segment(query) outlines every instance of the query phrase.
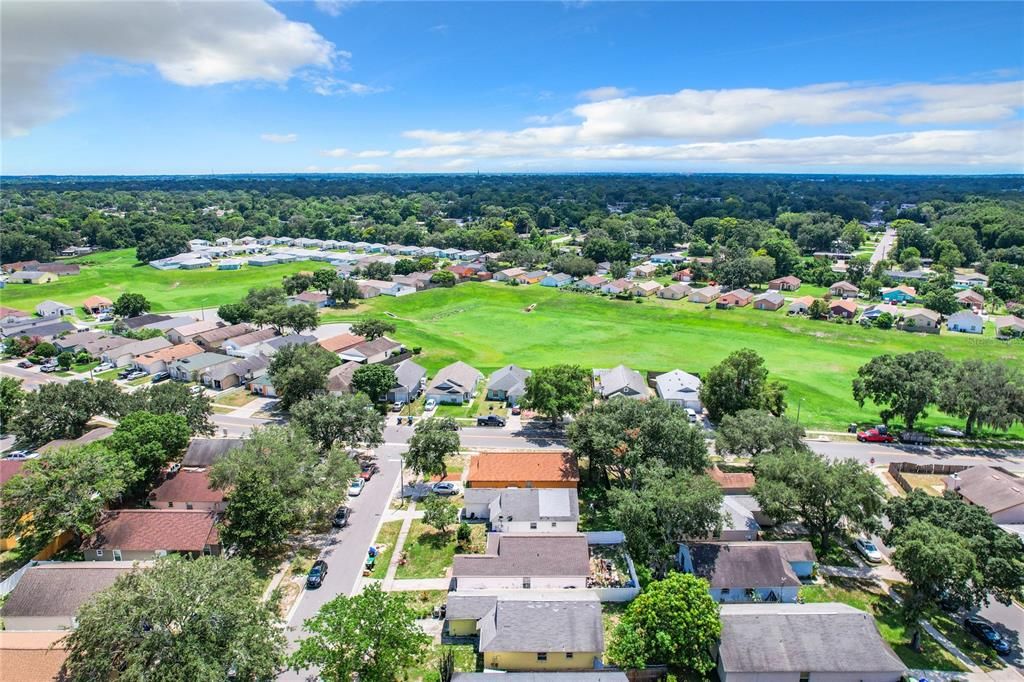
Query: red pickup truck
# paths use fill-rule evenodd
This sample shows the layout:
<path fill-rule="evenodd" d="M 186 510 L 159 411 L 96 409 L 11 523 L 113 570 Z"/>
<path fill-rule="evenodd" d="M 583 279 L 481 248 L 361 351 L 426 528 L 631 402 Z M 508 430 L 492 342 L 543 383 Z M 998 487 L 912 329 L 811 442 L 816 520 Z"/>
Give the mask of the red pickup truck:
<path fill-rule="evenodd" d="M 875 428 L 873 428 L 857 432 L 857 440 L 861 442 L 871 442 L 892 443 L 895 439 L 891 434 L 882 432 Z"/>

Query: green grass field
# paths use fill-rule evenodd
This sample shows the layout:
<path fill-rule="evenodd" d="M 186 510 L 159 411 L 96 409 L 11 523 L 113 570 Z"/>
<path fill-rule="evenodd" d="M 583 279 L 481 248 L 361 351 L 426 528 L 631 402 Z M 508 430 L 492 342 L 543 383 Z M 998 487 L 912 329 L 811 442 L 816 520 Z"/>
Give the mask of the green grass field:
<path fill-rule="evenodd" d="M 764 357 L 772 376 L 789 384 L 790 415 L 794 417 L 800 404 L 801 423 L 811 427 L 842 430 L 850 422 L 873 422 L 878 412 L 869 405 L 859 409 L 851 395 L 851 383 L 858 367 L 877 355 L 934 348 L 957 360 L 969 357 L 999 358 L 1018 363 L 1024 359 L 1024 344 L 995 341 L 990 333 L 983 337 L 949 334 L 917 335 L 896 330 L 878 330 L 789 317 L 782 311 L 770 312 L 747 309 L 717 310 L 686 302 L 646 299 L 642 304 L 533 286 L 525 287 L 470 283 L 451 289 L 437 289 L 404 298 L 379 297 L 365 302 L 355 311 L 328 311 L 324 321 L 341 321 L 367 314 L 394 313 L 397 326 L 396 338 L 411 347 L 421 346 L 424 352 L 416 359 L 432 373 L 455 360 L 464 360 L 486 374 L 511 362 L 530 368 L 559 363 L 575 363 L 587 368 L 610 367 L 622 363 L 641 371 L 681 369 L 702 374 L 732 351 L 751 347 Z M 940 414 L 932 414 L 921 426 L 960 422 Z M 524 312 L 529 304 L 537 304 L 533 312 Z"/>
<path fill-rule="evenodd" d="M 238 301 L 252 287 L 279 284 L 284 275 L 326 267 L 324 263 L 300 262 L 257 268 L 245 268 L 235 271 L 221 271 L 210 269 L 187 271 L 175 270 L 161 271 L 136 261 L 134 248 L 97 253 L 66 261 L 82 265 L 80 275 L 60 278 L 57 282 L 41 285 L 11 284 L 0 291 L 0 305 L 30 312 L 43 300 L 52 299 L 74 306 L 79 314 L 84 314 L 80 307 L 84 299 L 92 295 L 99 295 L 114 300 L 123 292 L 141 293 L 152 302 L 154 312 L 186 310 L 217 306 Z"/>

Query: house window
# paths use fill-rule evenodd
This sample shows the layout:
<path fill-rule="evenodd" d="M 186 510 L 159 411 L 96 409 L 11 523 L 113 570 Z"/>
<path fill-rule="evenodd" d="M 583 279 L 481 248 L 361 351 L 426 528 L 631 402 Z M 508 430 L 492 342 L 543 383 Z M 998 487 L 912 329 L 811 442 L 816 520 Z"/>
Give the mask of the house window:
<path fill-rule="evenodd" d="M 112 552 L 112 557 L 114 561 L 122 561 L 122 551 L 119 549 L 114 549 Z"/>
<path fill-rule="evenodd" d="M 104 550 L 100 549 L 96 549 L 95 551 L 95 555 L 98 559 L 99 558 L 104 556 Z"/>
<path fill-rule="evenodd" d="M 188 510 L 192 510 L 193 508 L 193 504 L 191 503 L 186 503 L 186 509 Z"/>
<path fill-rule="evenodd" d="M 546 662 L 547 660 L 547 653 L 537 653 L 537 661 L 540 662 Z"/>
<path fill-rule="evenodd" d="M 524 577 L 522 581 L 522 585 L 523 589 L 530 589 L 531 587 L 531 579 L 528 577 Z"/>
<path fill-rule="evenodd" d="M 568 661 L 568 659 L 573 659 L 573 652 L 567 652 L 565 653 L 565 657 Z"/>
<path fill-rule="evenodd" d="M 557 528 L 557 522 L 551 522 L 551 527 L 553 528 Z"/>
<path fill-rule="evenodd" d="M 810 677 L 810 673 L 808 672 L 800 672 L 799 682 L 809 682 Z"/>
<path fill-rule="evenodd" d="M 168 509 L 173 508 L 173 501 L 168 501 L 167 506 Z"/>
<path fill-rule="evenodd" d="M 537 529 L 537 523 L 535 522 L 531 522 L 530 525 L 530 529 L 533 530 Z"/>

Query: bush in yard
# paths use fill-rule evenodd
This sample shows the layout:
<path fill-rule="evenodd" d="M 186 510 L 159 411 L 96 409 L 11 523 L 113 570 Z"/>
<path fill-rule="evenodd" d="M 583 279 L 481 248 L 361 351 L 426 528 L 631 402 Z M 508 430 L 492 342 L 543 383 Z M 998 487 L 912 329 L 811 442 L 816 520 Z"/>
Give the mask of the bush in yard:
<path fill-rule="evenodd" d="M 445 497 L 434 494 L 431 494 L 420 503 L 424 511 L 424 515 L 423 519 L 424 523 L 434 528 L 443 534 L 446 534 L 448 527 L 456 522 L 458 518 L 458 508 Z"/>
<path fill-rule="evenodd" d="M 471 541 L 471 527 L 465 522 L 461 522 L 457 531 L 457 540 L 460 547 L 465 547 L 469 545 Z"/>
<path fill-rule="evenodd" d="M 74 360 L 73 354 L 69 351 L 64 351 L 58 355 L 57 360 L 58 364 L 62 369 L 66 370 L 70 368 Z"/>

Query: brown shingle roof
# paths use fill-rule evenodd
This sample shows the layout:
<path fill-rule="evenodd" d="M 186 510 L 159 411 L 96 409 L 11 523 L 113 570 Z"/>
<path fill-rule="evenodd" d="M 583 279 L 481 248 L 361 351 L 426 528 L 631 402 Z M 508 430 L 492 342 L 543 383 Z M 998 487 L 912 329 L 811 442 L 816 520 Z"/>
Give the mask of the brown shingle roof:
<path fill-rule="evenodd" d="M 323 339 L 319 341 L 319 345 L 326 350 L 336 353 L 345 351 L 358 345 L 365 341 L 365 337 L 348 333 L 344 333 L 338 335 Z"/>
<path fill-rule="evenodd" d="M 206 545 L 219 543 L 216 525 L 217 515 L 208 511 L 164 509 L 155 510 L 127 509 L 104 512 L 95 532 L 81 545 L 86 549 L 120 549 L 128 551 L 153 551 L 160 550 L 201 552 Z"/>
<path fill-rule="evenodd" d="M 241 348 L 249 345 L 266 341 L 277 336 L 277 331 L 269 327 L 267 328 L 258 330 L 230 338 L 225 340 Z"/>
<path fill-rule="evenodd" d="M 725 489 L 743 489 L 748 490 L 753 487 L 755 480 L 754 474 L 749 472 L 723 472 L 716 465 L 707 470 L 708 475 L 721 487 Z"/>
<path fill-rule="evenodd" d="M 63 631 L 39 631 L 9 632 L 0 632 L 0 679 L 4 682 L 51 682 L 62 678 L 61 673 L 67 654 L 60 644 L 60 640 L 67 634 Z"/>
<path fill-rule="evenodd" d="M 579 472 L 574 456 L 569 452 L 554 452 L 537 452 L 493 453 L 481 453 L 471 459 L 468 480 L 471 483 L 475 481 L 530 481 L 534 482 L 547 481 L 579 481 Z"/>
<path fill-rule="evenodd" d="M 196 339 L 206 344 L 210 344 L 220 342 L 238 336 L 248 334 L 253 331 L 252 326 L 246 323 L 237 323 L 239 324 L 230 325 L 203 332 L 197 335 Z"/>
<path fill-rule="evenodd" d="M 490 536 L 497 539 L 496 553 L 480 555 L 456 555 L 453 561 L 453 576 L 564 576 L 585 576 L 589 574 L 589 550 L 586 536 L 582 534 L 563 535 L 534 533 L 521 535 L 497 534 Z"/>
<path fill-rule="evenodd" d="M 707 579 L 711 588 L 746 589 L 799 586 L 800 582 L 786 559 L 786 554 L 771 542 L 751 542 L 747 543 L 692 543 L 689 547 L 694 573 L 699 576 Z"/>
<path fill-rule="evenodd" d="M 987 510 L 991 514 L 1000 512 L 1024 504 L 1024 480 L 987 466 L 975 466 L 959 472 L 956 480 L 951 477 L 946 479 L 947 487 L 955 490 L 968 501 Z"/>
<path fill-rule="evenodd" d="M 140 364 L 147 364 L 161 360 L 167 363 L 204 352 L 201 348 L 194 343 L 188 342 L 189 343 L 179 344 L 150 353 L 145 354 L 137 357 L 136 362 Z"/>
<path fill-rule="evenodd" d="M 83 301 L 83 306 L 90 309 L 95 307 L 108 306 L 112 305 L 112 301 L 104 297 L 96 295 L 94 295 L 87 298 Z"/>
<path fill-rule="evenodd" d="M 118 577 L 133 569 L 132 562 L 68 562 L 32 566 L 24 574 L 0 611 L 0 616 L 5 618 L 18 617 L 31 617 L 74 616 L 80 607 L 96 593 L 111 586 Z"/>
<path fill-rule="evenodd" d="M 210 488 L 209 476 L 206 471 L 192 471 L 182 470 L 167 479 L 159 486 L 150 493 L 150 500 L 158 502 L 168 502 L 176 504 L 215 502 L 222 502 L 225 497 L 224 491 Z"/>

